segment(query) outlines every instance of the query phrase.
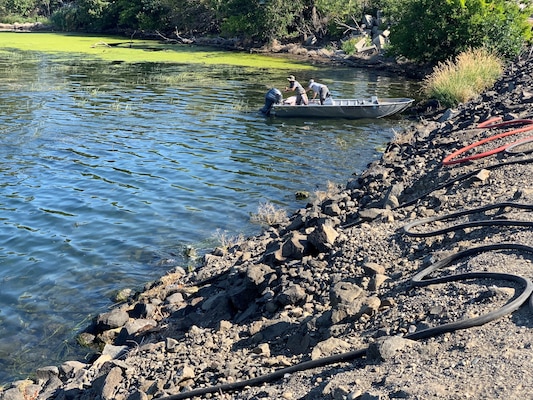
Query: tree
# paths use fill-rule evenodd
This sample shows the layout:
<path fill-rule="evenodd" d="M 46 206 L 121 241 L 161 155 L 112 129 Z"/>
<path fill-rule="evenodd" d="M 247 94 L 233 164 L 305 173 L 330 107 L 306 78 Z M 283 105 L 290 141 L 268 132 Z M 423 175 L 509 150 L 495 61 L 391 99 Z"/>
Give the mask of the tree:
<path fill-rule="evenodd" d="M 170 18 L 172 7 L 163 0 L 117 0 L 112 7 L 118 19 L 117 23 L 118 27 L 125 29 L 156 30 L 166 30 L 170 28 Z"/>
<path fill-rule="evenodd" d="M 35 16 L 36 12 L 38 9 L 38 1 L 34 0 L 0 0 L 0 15 L 6 16 L 11 15 L 17 15 L 27 17 Z"/>
<path fill-rule="evenodd" d="M 313 7 L 313 14 L 311 19 L 312 27 L 317 37 L 321 37 L 330 34 L 342 34 L 342 30 L 339 27 L 339 22 L 345 24 L 350 24 L 352 19 L 355 18 L 360 19 L 366 7 L 368 7 L 367 1 L 361 0 L 315 0 Z"/>
<path fill-rule="evenodd" d="M 113 14 L 112 2 L 105 0 L 78 0 L 66 4 L 55 12 L 51 17 L 52 22 L 60 29 L 68 31 L 89 31 L 96 32 L 116 27 L 117 16 Z"/>
<path fill-rule="evenodd" d="M 222 33 L 226 35 L 237 35 L 263 41 L 270 41 L 274 39 L 283 40 L 315 36 L 320 39 L 335 31 L 337 20 L 348 21 L 351 16 L 360 14 L 363 9 L 363 0 L 228 0 L 219 9 Z"/>
<path fill-rule="evenodd" d="M 271 42 L 274 38 L 284 40 L 300 36 L 303 31 L 299 29 L 302 25 L 300 22 L 304 20 L 303 15 L 306 8 L 305 0 L 267 0 L 262 2 L 261 8 L 257 11 L 260 19 L 258 39 Z"/>
<path fill-rule="evenodd" d="M 219 10 L 221 0 L 164 0 L 169 10 L 169 24 L 171 28 L 189 35 L 196 35 L 215 34 L 220 32 L 220 27 Z"/>
<path fill-rule="evenodd" d="M 296 21 L 297 17 L 302 14 L 305 5 L 303 0 L 230 0 L 220 7 L 219 11 L 222 17 L 221 29 L 223 35 L 236 35 L 254 40 L 269 41 L 273 39 L 285 39 L 294 36 L 298 34 Z"/>
<path fill-rule="evenodd" d="M 521 10 L 516 2 L 505 0 L 395 0 L 389 0 L 385 7 L 387 13 L 391 18 L 392 23 L 390 40 L 391 44 L 389 51 L 394 55 L 404 56 L 414 61 L 435 63 L 449 59 L 470 48 L 486 47 L 495 50 L 499 55 L 510 57 L 517 55 L 524 40 L 529 40 L 531 36 L 531 29 L 527 24 L 528 10 Z"/>

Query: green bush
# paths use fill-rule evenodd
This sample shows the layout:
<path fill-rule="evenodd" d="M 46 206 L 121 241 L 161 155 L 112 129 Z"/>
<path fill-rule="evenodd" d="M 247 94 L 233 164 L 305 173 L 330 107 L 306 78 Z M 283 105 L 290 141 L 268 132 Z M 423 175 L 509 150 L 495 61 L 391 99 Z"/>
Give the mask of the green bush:
<path fill-rule="evenodd" d="M 0 22 L 11 24 L 14 23 L 32 23 L 39 22 L 47 25 L 51 24 L 50 18 L 52 14 L 63 6 L 63 0 L 49 0 L 45 1 L 37 0 L 0 0 Z"/>
<path fill-rule="evenodd" d="M 350 55 L 355 53 L 356 51 L 356 45 L 358 41 L 358 40 L 354 38 L 351 38 L 344 41 L 342 41 L 341 48 L 345 53 Z"/>
<path fill-rule="evenodd" d="M 516 4 L 511 5 L 506 2 L 501 1 L 493 4 L 493 11 L 486 15 L 481 25 L 484 36 L 480 41 L 486 47 L 490 49 L 506 59 L 511 59 L 520 53 L 524 46 L 524 42 L 530 42 L 532 37 L 532 27 L 528 22 L 528 16 L 533 13 L 533 8 L 520 9 Z"/>
<path fill-rule="evenodd" d="M 521 10 L 516 1 L 501 0 L 388 0 L 385 9 L 392 21 L 389 52 L 397 56 L 404 56 L 413 61 L 434 63 L 452 58 L 470 48 L 486 47 L 507 58 L 515 57 L 520 51 L 524 42 L 531 39 L 531 27 L 526 23 L 531 10 L 527 9 Z"/>
<path fill-rule="evenodd" d="M 365 46 L 370 46 L 372 45 L 372 41 L 370 36 L 359 36 L 360 37 L 352 37 L 346 40 L 342 41 L 341 45 L 341 49 L 347 54 L 352 55 L 350 54 L 355 54 L 357 51 L 357 46 L 356 46 L 362 39 L 364 37 L 365 41 Z"/>
<path fill-rule="evenodd" d="M 0 23 L 10 24 L 23 23 L 34 23 L 38 22 L 43 24 L 46 25 L 50 24 L 50 19 L 42 16 L 29 17 L 25 17 L 20 15 L 3 15 L 1 16 L 0 17 Z"/>

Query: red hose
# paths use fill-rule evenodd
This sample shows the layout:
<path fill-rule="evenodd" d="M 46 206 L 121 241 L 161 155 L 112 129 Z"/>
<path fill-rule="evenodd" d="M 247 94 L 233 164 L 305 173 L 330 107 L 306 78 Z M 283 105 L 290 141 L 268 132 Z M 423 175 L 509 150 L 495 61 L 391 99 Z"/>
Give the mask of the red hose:
<path fill-rule="evenodd" d="M 489 129 L 518 124 L 528 124 L 524 127 L 501 133 L 481 140 L 464 147 L 456 151 L 444 158 L 443 165 L 450 165 L 474 160 L 498 153 L 517 143 L 517 142 L 510 143 L 488 151 L 461 158 L 455 160 L 454 158 L 466 152 L 483 144 L 508 136 L 528 131 L 533 129 L 533 120 L 529 119 L 519 119 L 496 123 L 496 121 L 501 121 L 501 117 L 496 117 L 483 122 L 478 125 L 479 128 L 487 128 Z"/>

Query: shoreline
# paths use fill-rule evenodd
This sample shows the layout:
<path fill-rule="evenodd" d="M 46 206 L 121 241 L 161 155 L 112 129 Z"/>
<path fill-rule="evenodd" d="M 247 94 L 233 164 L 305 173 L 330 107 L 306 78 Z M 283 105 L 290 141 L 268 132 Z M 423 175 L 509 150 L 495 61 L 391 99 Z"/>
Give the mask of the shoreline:
<path fill-rule="evenodd" d="M 406 237 L 403 227 L 413 221 L 493 203 L 533 203 L 532 168 L 529 162 L 493 169 L 497 159 L 491 157 L 445 169 L 441 159 L 484 134 L 476 124 L 497 115 L 510 119 L 530 118 L 533 99 L 533 70 L 528 59 L 509 68 L 493 89 L 455 110 L 421 119 L 389 145 L 382 157 L 342 189 L 293 213 L 289 223 L 273 227 L 230 248 L 220 248 L 205 256 L 203 266 L 190 273 L 178 267 L 110 311 L 97 317 L 93 326 L 81 336 L 88 343 L 98 342 L 104 348 L 90 365 L 75 361 L 36 370 L 36 380 L 15 382 L 0 394 L 0 399 L 38 394 L 39 399 L 124 399 L 179 398 L 181 391 L 231 385 L 220 396 L 239 398 L 370 398 L 388 397 L 457 399 L 462 398 L 526 398 L 533 376 L 524 374 L 519 354 L 511 352 L 514 347 L 531 356 L 533 341 L 533 314 L 526 307 L 492 324 L 433 337 L 422 343 L 407 336 L 460 318 L 455 307 L 467 308 L 465 316 L 484 314 L 487 299 L 505 304 L 521 287 L 493 286 L 489 284 L 414 290 L 410 278 L 433 259 L 441 259 L 477 245 L 508 242 L 516 236 L 522 244 L 533 243 L 531 228 L 491 232 L 491 227 L 455 231 L 444 236 Z M 532 261 L 516 259 L 518 249 L 507 254 L 470 260 L 470 269 L 508 266 L 524 272 Z M 317 364 L 336 353 L 341 360 L 282 375 L 270 384 L 246 385 L 238 390 L 233 386 L 311 360 Z M 495 343 L 510 354 L 498 361 L 490 358 Z M 435 190 L 435 183 L 445 183 L 470 172 L 475 173 L 466 179 Z M 466 300 L 481 298 L 468 306 L 455 304 L 460 294 Z M 499 386 L 491 385 L 494 367 L 503 379 Z M 364 349 L 362 357 L 345 356 L 355 349 Z M 517 218 L 508 205 L 503 215 Z"/>
<path fill-rule="evenodd" d="M 229 39 L 201 37 L 187 44 L 176 40 L 172 42 L 178 44 L 186 44 L 199 47 L 212 47 L 234 51 L 265 54 L 276 56 L 288 57 L 292 59 L 331 66 L 340 65 L 356 68 L 374 69 L 413 79 L 421 79 L 431 72 L 431 67 L 412 63 L 405 61 L 401 62 L 395 59 L 384 56 L 380 51 L 376 50 L 349 55 L 341 51 L 337 52 L 326 48 L 292 43 L 282 45 L 277 43 L 259 48 L 255 47 L 246 47 L 240 44 L 237 40 Z M 0 31 L 28 33 L 41 32 L 58 33 L 49 26 L 39 23 L 17 23 L 13 24 L 0 24 Z M 153 34 L 146 34 L 139 37 L 164 43 L 172 40 Z M 106 32 L 102 33 L 125 37 L 132 37 L 125 32 Z"/>

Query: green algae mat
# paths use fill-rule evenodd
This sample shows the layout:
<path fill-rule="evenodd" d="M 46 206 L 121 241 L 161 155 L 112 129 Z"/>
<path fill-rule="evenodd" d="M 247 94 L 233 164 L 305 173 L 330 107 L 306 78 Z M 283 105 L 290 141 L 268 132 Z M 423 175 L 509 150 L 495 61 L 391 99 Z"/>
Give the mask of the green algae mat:
<path fill-rule="evenodd" d="M 178 44 L 168 44 L 153 40 L 132 39 L 123 37 L 86 35 L 59 33 L 40 33 L 0 32 L 0 55 L 11 54 L 14 50 L 28 52 L 44 52 L 52 54 L 61 59 L 82 58 L 86 59 L 92 57 L 105 61 L 130 63 L 147 62 L 216 65 L 228 65 L 257 68 L 282 69 L 311 69 L 316 68 L 309 64 L 294 61 L 287 58 L 233 51 L 211 48 Z"/>

